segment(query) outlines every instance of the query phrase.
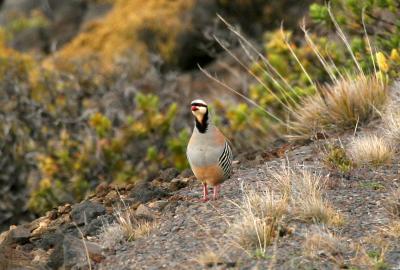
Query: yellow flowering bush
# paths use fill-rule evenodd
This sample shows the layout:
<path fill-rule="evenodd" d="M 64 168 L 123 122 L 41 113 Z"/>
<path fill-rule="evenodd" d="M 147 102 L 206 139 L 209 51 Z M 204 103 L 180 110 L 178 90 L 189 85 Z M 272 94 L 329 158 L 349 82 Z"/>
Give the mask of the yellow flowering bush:
<path fill-rule="evenodd" d="M 39 171 L 43 178 L 39 182 L 30 199 L 29 205 L 34 212 L 43 212 L 61 202 L 68 202 L 83 198 L 88 190 L 101 181 L 124 183 L 133 183 L 138 179 L 150 177 L 156 173 L 162 168 L 172 166 L 182 170 L 187 168 L 186 153 L 186 145 L 190 134 L 184 129 L 177 133 L 173 129 L 177 106 L 173 104 L 167 106 L 165 110 L 161 109 L 160 100 L 156 95 L 138 93 L 135 98 L 134 109 L 121 125 L 116 126 L 111 119 L 104 114 L 97 111 L 88 117 L 87 125 L 93 132 L 83 137 L 64 129 L 59 132 L 58 136 L 50 140 L 44 154 L 37 158 Z"/>
<path fill-rule="evenodd" d="M 280 118 L 284 119 L 289 115 L 293 115 L 292 109 L 298 107 L 304 97 L 312 95 L 324 84 L 335 83 L 342 78 L 350 76 L 356 79 L 360 72 L 358 66 L 366 75 L 376 72 L 376 76 L 385 81 L 399 77 L 400 65 L 400 37 L 399 26 L 400 20 L 396 15 L 400 10 L 399 6 L 388 0 L 355 1 L 333 0 L 330 4 L 332 14 L 339 25 L 347 35 L 348 44 L 344 44 L 340 39 L 333 39 L 330 35 L 337 31 L 330 15 L 328 5 L 314 3 L 310 5 L 309 15 L 312 20 L 312 24 L 308 26 L 308 31 L 306 35 L 294 35 L 292 31 L 269 31 L 265 33 L 263 53 L 266 59 L 260 59 L 251 64 L 251 71 L 257 78 L 257 82 L 249 86 L 249 97 L 264 108 Z M 241 126 L 240 129 L 246 130 L 245 123 L 238 109 L 237 114 L 233 111 L 229 117 L 233 120 L 233 127 Z M 369 33 L 376 33 L 365 38 L 362 11 L 364 10 L 364 20 Z M 377 22 L 384 23 L 386 27 L 377 27 Z M 395 16 L 388 17 L 383 14 L 392 14 Z M 277 123 L 271 117 L 271 123 Z M 326 63 L 321 63 L 322 58 Z"/>

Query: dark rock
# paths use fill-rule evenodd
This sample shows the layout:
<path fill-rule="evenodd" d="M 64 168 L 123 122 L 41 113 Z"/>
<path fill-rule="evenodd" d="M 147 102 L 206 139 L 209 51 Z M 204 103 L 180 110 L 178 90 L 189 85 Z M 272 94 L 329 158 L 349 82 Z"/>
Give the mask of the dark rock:
<path fill-rule="evenodd" d="M 162 170 L 160 173 L 160 178 L 165 181 L 169 181 L 173 179 L 177 176 L 179 175 L 179 171 L 175 168 L 167 168 L 169 169 Z"/>
<path fill-rule="evenodd" d="M 92 220 L 97 217 L 106 213 L 106 211 L 105 207 L 98 203 L 96 203 L 89 201 L 85 201 L 81 203 L 73 206 L 72 210 L 70 214 L 73 221 L 78 225 L 87 224 Z"/>
<path fill-rule="evenodd" d="M 146 183 L 139 183 L 132 191 L 129 196 L 136 199 L 135 200 L 141 203 L 144 203 L 149 201 L 153 199 L 160 199 L 168 195 L 168 193 L 163 190 L 160 189 L 155 187 L 151 187 Z"/>
<path fill-rule="evenodd" d="M 41 237 L 41 238 L 34 241 L 34 245 L 41 249 L 46 250 L 46 251 L 57 246 L 58 245 L 63 242 L 64 235 L 63 233 L 53 232 L 49 232 L 45 234 Z"/>
<path fill-rule="evenodd" d="M 48 36 L 46 28 L 27 28 L 29 29 L 25 29 L 14 35 L 14 38 L 12 39 L 11 46 L 16 49 L 20 51 L 27 52 L 33 49 L 35 49 L 38 51 L 42 51 L 46 50 L 47 45 L 47 41 L 44 37 Z M 29 40 L 29 42 L 26 41 Z"/>
<path fill-rule="evenodd" d="M 64 253 L 63 244 L 62 246 L 63 241 L 61 241 L 56 247 L 49 257 L 47 264 L 47 267 L 50 269 L 58 269 L 62 267 L 64 262 Z"/>
<path fill-rule="evenodd" d="M 109 11 L 112 6 L 110 3 L 91 3 L 93 2 L 89 3 L 84 17 L 83 19 L 83 23 L 86 23 L 90 21 L 98 18 L 104 15 Z"/>
<path fill-rule="evenodd" d="M 175 179 L 170 182 L 170 190 L 172 191 L 176 191 L 187 186 L 188 182 L 187 183 L 187 178 L 183 178 L 185 179 Z"/>
<path fill-rule="evenodd" d="M 143 204 L 140 204 L 136 210 L 135 214 L 139 217 L 141 217 L 152 220 L 155 218 L 155 213 L 147 206 Z"/>
<path fill-rule="evenodd" d="M 186 169 L 182 171 L 180 175 L 181 177 L 186 178 L 190 177 L 194 175 L 191 169 Z"/>
<path fill-rule="evenodd" d="M 92 220 L 89 224 L 84 227 L 82 231 L 85 236 L 91 236 L 98 235 L 104 225 L 104 224 L 108 224 L 112 222 L 114 218 L 112 215 L 106 215 L 98 217 L 96 219 Z"/>
<path fill-rule="evenodd" d="M 163 211 L 167 213 L 174 214 L 177 207 L 179 206 L 179 202 L 175 201 L 172 201 L 168 203 L 163 209 Z"/>
<path fill-rule="evenodd" d="M 57 269 L 62 267 L 64 269 L 87 269 L 89 263 L 91 263 L 86 256 L 86 247 L 90 258 L 95 258 L 97 262 L 103 258 L 101 251 L 101 247 L 95 243 L 89 242 L 85 240 L 85 244 L 81 239 L 71 236 L 65 236 L 62 242 L 55 248 L 48 261 L 47 266 L 53 269 Z"/>
<path fill-rule="evenodd" d="M 10 231 L 9 230 L 6 234 L 1 244 L 5 244 L 9 245 L 14 244 L 24 244 L 28 242 L 31 235 L 29 228 L 28 228 L 23 225 L 12 228 Z"/>
<path fill-rule="evenodd" d="M 55 220 L 58 216 L 58 211 L 56 210 L 52 210 L 47 213 L 47 217 L 51 220 Z"/>

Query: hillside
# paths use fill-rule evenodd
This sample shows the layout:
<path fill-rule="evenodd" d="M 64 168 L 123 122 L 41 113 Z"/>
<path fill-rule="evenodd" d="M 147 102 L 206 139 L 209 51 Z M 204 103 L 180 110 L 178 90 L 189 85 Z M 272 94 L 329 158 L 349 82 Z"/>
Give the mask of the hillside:
<path fill-rule="evenodd" d="M 81 0 L 77 1 L 39 0 L 0 0 L 0 269 L 330 269 L 399 269 L 400 262 L 400 189 L 398 164 L 400 160 L 400 7 L 398 1 L 386 0 L 351 1 L 336 0 L 326 3 L 316 0 L 299 1 L 241 0 L 148 0 Z M 222 184 L 222 198 L 201 203 L 201 185 L 190 169 L 186 151 L 193 128 L 193 114 L 197 117 L 208 111 L 202 125 L 205 135 L 213 135 L 213 128 L 207 129 L 208 124 L 216 124 L 234 151 L 233 174 Z M 229 169 L 230 148 L 224 143 L 224 152 L 217 157 L 226 175 Z M 196 106 L 189 106 L 194 99 L 203 99 Z"/>
<path fill-rule="evenodd" d="M 1 232 L 13 224 L 20 224 L 40 216 L 60 204 L 79 202 L 101 182 L 133 184 L 141 179 L 151 179 L 161 169 L 173 167 L 183 171 L 188 165 L 184 154 L 189 132 L 190 117 L 187 110 L 178 104 L 186 104 L 199 95 L 208 100 L 220 100 L 213 105 L 221 111 L 219 121 L 227 122 L 229 117 L 238 122 L 237 128 L 243 129 L 241 112 L 235 112 L 235 106 L 225 105 L 242 103 L 237 97 L 216 83 L 212 83 L 198 68 L 199 64 L 235 88 L 246 93 L 253 80 L 231 56 L 212 39 L 211 32 L 229 38 L 225 26 L 217 22 L 217 14 L 221 14 L 243 26 L 245 33 L 259 41 L 264 27 L 277 27 L 277 18 L 283 13 L 283 4 L 272 4 L 267 1 L 171 1 L 147 1 L 145 6 L 141 1 L 56 1 L 6 0 L 0 4 L 0 74 L 2 95 L 0 101 L 0 144 L 2 148 L 0 183 L 0 226 Z M 290 12 L 298 14 L 289 21 L 293 25 L 307 9 L 307 4 L 292 5 Z M 252 64 L 243 51 L 236 49 L 241 60 L 248 65 Z M 238 148 L 257 148 L 240 141 Z M 248 15 L 254 18 L 251 24 L 246 23 Z M 260 133 L 265 129 L 261 127 L 255 130 Z M 229 107 L 234 108 L 227 117 Z"/>
<path fill-rule="evenodd" d="M 237 159 L 234 175 L 223 186 L 222 199 L 205 203 L 197 202 L 201 194 L 201 185 L 186 173 L 175 177 L 175 173 L 169 170 L 151 182 L 150 186 L 139 191 L 129 187 L 114 187 L 102 186 L 87 200 L 79 204 L 62 206 L 50 212 L 46 216 L 27 225 L 19 226 L 1 235 L 2 269 L 30 268 L 35 269 L 57 268 L 63 266 L 67 269 L 86 269 L 89 263 L 85 251 L 85 244 L 88 249 L 91 269 L 203 269 L 207 267 L 214 269 L 265 269 L 337 269 L 341 268 L 362 269 L 395 269 L 400 261 L 399 252 L 399 220 L 392 213 L 389 206 L 400 207 L 393 199 L 392 189 L 398 188 L 397 166 L 398 158 L 390 165 L 380 168 L 365 167 L 351 170 L 345 173 L 338 173 L 328 165 L 324 153 L 329 146 L 336 145 L 340 141 L 345 147 L 353 141 L 352 134 L 345 134 L 338 137 L 315 141 L 304 145 L 288 144 L 272 145 L 263 151 Z M 272 243 L 265 245 L 266 253 L 262 254 L 256 247 L 263 248 L 262 235 L 259 243 L 251 236 L 252 224 L 244 225 L 242 235 L 236 226 L 242 222 L 249 209 L 241 208 L 252 190 L 258 190 L 261 195 L 269 188 L 274 189 L 277 196 L 283 191 L 278 189 L 277 175 L 284 175 L 290 167 L 298 173 L 304 170 L 314 173 L 323 180 L 322 190 L 323 198 L 340 216 L 340 221 L 329 224 L 320 221 L 297 218 L 289 211 L 277 234 L 272 236 Z M 104 231 L 107 225 L 117 221 L 121 216 L 114 216 L 117 204 L 139 220 L 146 220 L 151 229 L 147 232 L 126 242 L 121 236 L 118 227 Z M 371 128 L 361 131 L 362 134 L 376 132 L 376 128 Z M 243 241 L 256 241 L 251 249 Z M 83 216 L 86 210 L 86 221 Z"/>

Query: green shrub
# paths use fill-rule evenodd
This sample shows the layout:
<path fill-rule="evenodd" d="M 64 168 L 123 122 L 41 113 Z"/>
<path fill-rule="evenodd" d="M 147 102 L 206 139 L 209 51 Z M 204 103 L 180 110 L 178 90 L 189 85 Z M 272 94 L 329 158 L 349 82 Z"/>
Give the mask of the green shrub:
<path fill-rule="evenodd" d="M 350 159 L 347 155 L 346 151 L 343 147 L 333 146 L 329 145 L 331 146 L 328 146 L 328 151 L 325 158 L 325 162 L 329 165 L 328 166 L 334 169 L 338 170 L 343 173 L 350 171 L 353 165 Z"/>
<path fill-rule="evenodd" d="M 10 33 L 11 35 L 19 33 L 27 29 L 38 28 L 45 28 L 49 26 L 49 22 L 48 20 L 41 11 L 37 10 L 33 10 L 30 15 L 30 16 L 27 17 L 23 16 L 17 16 L 8 23 L 7 24 L 7 29 Z"/>
<path fill-rule="evenodd" d="M 181 170 L 187 167 L 185 152 L 188 135 L 186 129 L 176 133 L 172 128 L 176 113 L 176 104 L 169 105 L 165 110 L 161 110 L 159 98 L 155 95 L 138 93 L 135 98 L 134 109 L 121 126 L 116 125 L 112 120 L 102 113 L 98 112 L 93 113 L 88 119 L 88 125 L 92 132 L 86 134 L 75 131 L 61 130 L 59 134 L 51 138 L 43 152 L 38 158 L 38 166 L 41 177 L 39 184 L 35 189 L 28 205 L 36 212 L 42 212 L 60 203 L 82 199 L 88 191 L 101 181 L 123 183 L 133 183 L 138 179 L 150 177 L 156 173 L 162 168 L 174 166 Z"/>
<path fill-rule="evenodd" d="M 387 99 L 387 86 L 392 79 L 399 77 L 400 63 L 399 45 L 400 41 L 400 19 L 396 15 L 400 11 L 398 5 L 389 0 L 377 1 L 373 0 L 355 1 L 333 0 L 329 6 L 315 3 L 310 6 L 309 15 L 313 22 L 305 32 L 305 36 L 294 35 L 292 31 L 272 31 L 265 34 L 263 57 L 252 64 L 251 71 L 257 78 L 257 82 L 249 87 L 249 97 L 254 101 L 279 118 L 289 120 L 288 129 L 293 138 L 310 138 L 322 133 L 336 132 L 354 128 L 357 124 L 362 125 L 380 116 L 375 111 L 382 109 Z M 344 41 L 339 37 L 334 39 L 335 32 L 342 32 L 346 37 Z M 364 20 L 367 32 L 363 29 Z M 380 91 L 373 91 L 375 87 Z"/>

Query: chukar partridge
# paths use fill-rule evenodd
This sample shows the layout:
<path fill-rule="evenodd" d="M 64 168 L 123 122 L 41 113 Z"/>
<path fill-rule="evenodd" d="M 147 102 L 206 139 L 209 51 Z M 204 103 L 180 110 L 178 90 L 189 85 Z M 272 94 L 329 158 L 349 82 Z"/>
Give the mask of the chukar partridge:
<path fill-rule="evenodd" d="M 194 100 L 191 104 L 191 110 L 195 120 L 195 126 L 187 147 L 187 157 L 191 168 L 196 178 L 203 183 L 203 201 L 208 201 L 208 185 L 213 186 L 213 199 L 217 199 L 220 186 L 220 184 L 230 177 L 232 170 L 232 161 L 233 157 L 231 148 L 223 134 L 209 120 L 208 105 L 202 100 Z"/>

